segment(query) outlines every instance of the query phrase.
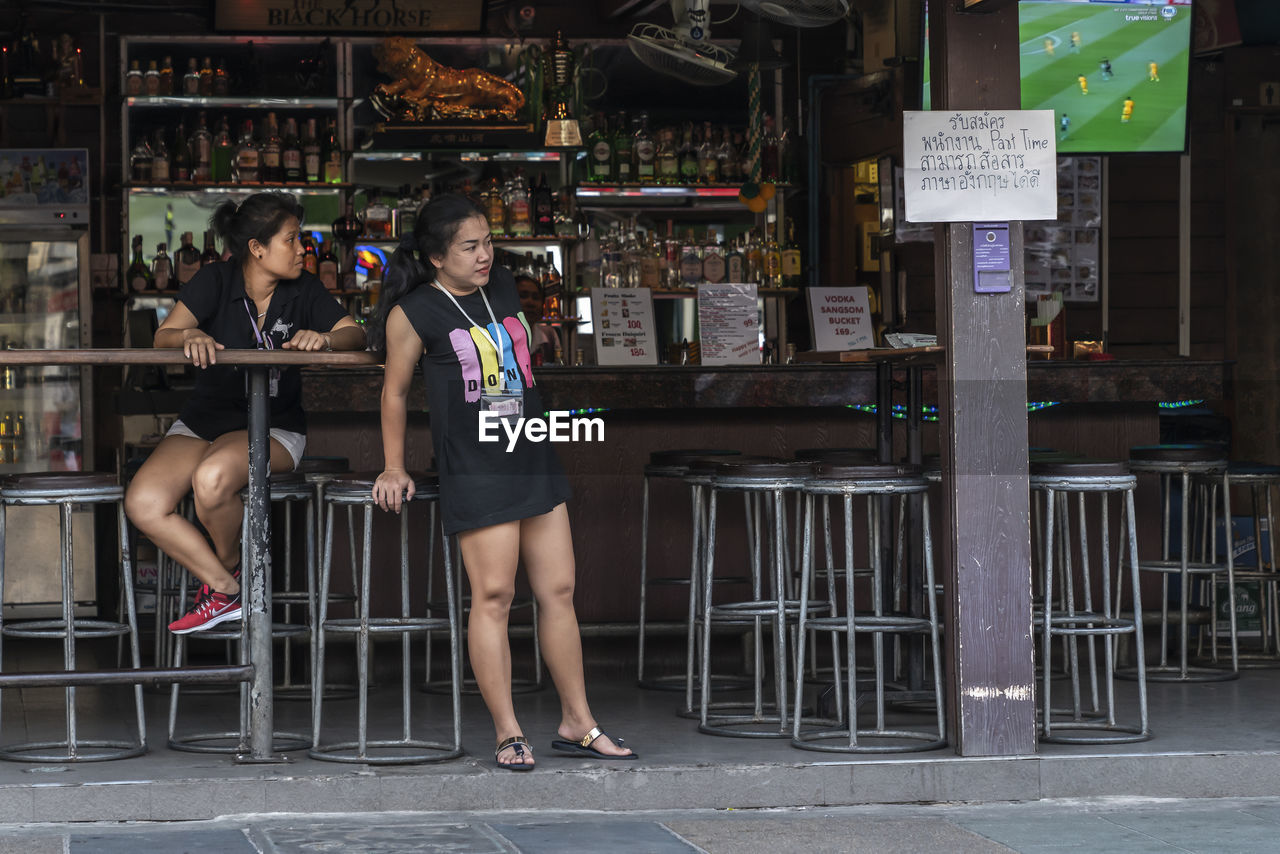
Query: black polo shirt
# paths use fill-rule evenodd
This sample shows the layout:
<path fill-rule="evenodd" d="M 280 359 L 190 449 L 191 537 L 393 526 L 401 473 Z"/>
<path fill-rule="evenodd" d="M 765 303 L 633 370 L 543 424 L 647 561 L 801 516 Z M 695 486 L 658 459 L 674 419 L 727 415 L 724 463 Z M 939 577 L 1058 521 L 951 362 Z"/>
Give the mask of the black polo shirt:
<path fill-rule="evenodd" d="M 259 346 L 254 330 L 255 304 L 247 298 L 242 271 L 238 263 L 227 261 L 204 265 L 180 290 L 177 298 L 196 318 L 198 327 L 227 349 L 255 349 Z M 209 442 L 228 432 L 247 429 L 247 371 L 240 366 L 218 364 L 198 370 L 194 392 L 179 415 L 185 425 Z M 301 329 L 327 333 L 347 313 L 316 276 L 305 272 L 296 279 L 279 281 L 268 307 L 262 329 L 264 338 L 269 336 L 273 348 L 278 349 Z M 300 370 L 295 367 L 280 371 L 271 405 L 270 427 L 302 433 L 307 429 L 302 408 Z"/>

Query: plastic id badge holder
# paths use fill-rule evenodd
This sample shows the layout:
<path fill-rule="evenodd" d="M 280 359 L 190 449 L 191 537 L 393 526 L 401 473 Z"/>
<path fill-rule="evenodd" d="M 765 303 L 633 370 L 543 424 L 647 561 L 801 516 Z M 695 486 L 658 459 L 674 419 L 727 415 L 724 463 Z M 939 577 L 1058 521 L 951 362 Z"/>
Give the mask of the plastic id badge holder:
<path fill-rule="evenodd" d="M 503 421 L 514 423 L 520 420 L 523 416 L 523 390 L 500 389 L 482 393 L 480 404 L 480 412 L 491 412 Z"/>

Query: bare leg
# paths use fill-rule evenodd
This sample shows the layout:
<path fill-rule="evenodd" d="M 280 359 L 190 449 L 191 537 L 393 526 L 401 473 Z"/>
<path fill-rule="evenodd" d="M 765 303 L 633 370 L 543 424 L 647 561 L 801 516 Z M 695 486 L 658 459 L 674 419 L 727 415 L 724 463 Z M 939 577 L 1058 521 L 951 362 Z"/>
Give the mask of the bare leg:
<path fill-rule="evenodd" d="M 220 576 L 211 581 L 201 578 L 214 589 L 229 594 L 237 593 L 240 585 L 229 572 L 239 561 L 240 533 L 244 507 L 239 493 L 248 482 L 248 431 L 234 431 L 223 435 L 210 444 L 191 477 L 197 516 L 209 534 L 221 571 Z M 273 439 L 269 441 L 272 472 L 290 471 L 293 465 L 292 458 L 281 444 Z"/>
<path fill-rule="evenodd" d="M 520 521 L 520 550 L 539 609 L 539 635 L 542 651 L 562 703 L 562 720 L 557 732 L 566 740 L 577 741 L 597 725 L 587 702 L 583 669 L 581 639 L 573 601 L 575 582 L 575 560 L 566 505 L 562 504 L 545 514 Z M 590 745 L 604 754 L 627 755 L 632 750 L 620 748 L 605 735 Z"/>
<path fill-rule="evenodd" d="M 210 447 L 210 443 L 198 438 L 185 436 L 172 436 L 163 439 L 134 477 L 126 493 L 125 506 L 128 517 L 155 545 L 192 572 L 202 583 L 211 584 L 233 581 L 198 528 L 177 512 L 175 508 L 191 488 L 193 474 Z"/>
<path fill-rule="evenodd" d="M 481 694 L 494 722 L 497 742 L 522 733 L 513 708 L 511 688 L 511 656 L 507 632 L 510 608 L 513 598 L 521 531 L 519 522 L 515 521 L 459 533 L 459 545 L 471 588 L 471 605 L 468 626 L 468 644 L 471 664 Z M 505 750 L 497 757 L 501 764 L 533 764 L 532 754 L 526 752 L 522 760 L 513 750 Z"/>

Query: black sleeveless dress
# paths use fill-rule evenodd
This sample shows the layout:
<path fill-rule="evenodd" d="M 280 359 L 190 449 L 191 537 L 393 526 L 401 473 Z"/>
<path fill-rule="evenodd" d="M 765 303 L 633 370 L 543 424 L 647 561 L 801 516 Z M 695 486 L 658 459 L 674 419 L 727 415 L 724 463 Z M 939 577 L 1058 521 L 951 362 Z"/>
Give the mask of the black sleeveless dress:
<path fill-rule="evenodd" d="M 398 303 L 424 344 L 422 368 L 426 383 L 432 438 L 440 482 L 443 529 L 448 534 L 545 514 L 570 497 L 571 492 L 554 447 L 547 442 L 529 442 L 522 431 L 510 452 L 508 434 L 499 426 L 492 431 L 500 441 L 480 442 L 479 429 L 482 393 L 502 388 L 523 390 L 523 417 L 543 417 L 544 410 L 532 374 L 530 354 L 530 328 L 522 313 L 514 280 L 507 268 L 493 266 L 485 291 L 499 327 L 495 329 L 479 291 L 456 298 L 458 306 L 431 284 L 421 284 Z M 500 340 L 503 351 L 501 377 L 496 352 L 490 340 Z M 486 328 L 486 339 L 467 317 Z"/>

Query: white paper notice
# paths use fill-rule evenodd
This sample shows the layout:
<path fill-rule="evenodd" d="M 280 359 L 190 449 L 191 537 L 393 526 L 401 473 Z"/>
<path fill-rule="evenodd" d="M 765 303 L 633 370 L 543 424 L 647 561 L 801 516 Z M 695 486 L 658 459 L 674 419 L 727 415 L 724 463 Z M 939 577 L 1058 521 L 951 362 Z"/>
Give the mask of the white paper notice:
<path fill-rule="evenodd" d="M 1053 110 L 1026 111 L 904 111 L 904 151 L 906 218 L 914 223 L 1028 220 L 1054 219 L 1057 215 L 1056 144 Z"/>
<path fill-rule="evenodd" d="M 812 322 L 814 349 L 819 351 L 830 350 L 840 351 L 871 348 L 874 342 L 874 332 L 867 287 L 807 287 Z"/>
<path fill-rule="evenodd" d="M 698 314 L 699 318 L 701 365 L 760 364 L 759 319 L 757 284 L 699 284 L 698 289 Z"/>
<path fill-rule="evenodd" d="M 652 294 L 648 289 L 591 288 L 592 317 L 596 348 L 596 364 L 601 365 L 658 365 L 658 350 L 653 319 Z"/>

